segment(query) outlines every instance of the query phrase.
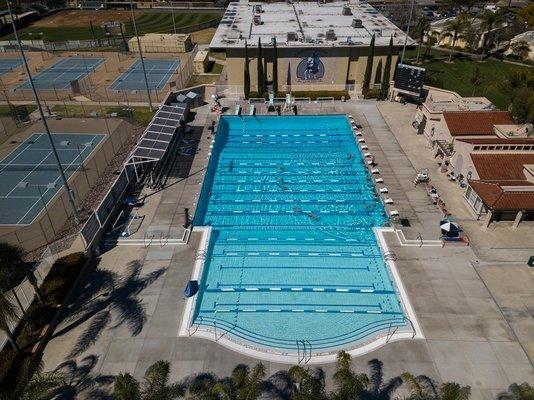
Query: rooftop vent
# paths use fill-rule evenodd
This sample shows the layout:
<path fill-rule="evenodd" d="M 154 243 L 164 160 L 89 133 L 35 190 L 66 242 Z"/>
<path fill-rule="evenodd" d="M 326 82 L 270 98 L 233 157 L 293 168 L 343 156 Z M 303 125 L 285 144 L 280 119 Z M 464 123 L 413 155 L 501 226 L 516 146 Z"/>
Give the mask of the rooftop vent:
<path fill-rule="evenodd" d="M 254 25 L 260 25 L 262 24 L 261 17 L 260 15 L 254 15 L 253 21 Z"/>
<path fill-rule="evenodd" d="M 294 42 L 298 41 L 298 36 L 296 32 L 287 32 L 287 41 L 290 42 Z"/>
<path fill-rule="evenodd" d="M 354 18 L 351 25 L 354 28 L 363 28 L 362 20 L 360 19 Z"/>
<path fill-rule="evenodd" d="M 348 6 L 344 6 L 342 10 L 342 15 L 347 16 L 352 15 L 352 11 L 350 7 Z"/>
<path fill-rule="evenodd" d="M 253 12 L 256 13 L 261 13 L 263 12 L 262 7 L 261 5 L 254 5 L 254 9 Z"/>
<path fill-rule="evenodd" d="M 332 29 L 328 29 L 326 33 L 326 40 L 331 41 L 335 41 L 336 39 L 335 31 Z"/>

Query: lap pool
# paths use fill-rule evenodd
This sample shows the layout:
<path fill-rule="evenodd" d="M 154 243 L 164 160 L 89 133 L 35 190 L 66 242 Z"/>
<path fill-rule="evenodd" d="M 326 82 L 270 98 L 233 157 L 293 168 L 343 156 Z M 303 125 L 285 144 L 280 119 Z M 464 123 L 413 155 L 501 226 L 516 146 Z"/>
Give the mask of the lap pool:
<path fill-rule="evenodd" d="M 351 349 L 410 326 L 395 285 L 384 259 L 373 228 L 387 225 L 384 206 L 375 192 L 372 176 L 368 173 L 346 116 L 329 116 L 253 117 L 225 116 L 220 119 L 211 157 L 194 219 L 194 227 L 211 226 L 211 232 L 200 277 L 200 289 L 195 301 L 190 327 L 213 332 L 232 342 L 264 352 L 283 354 L 324 354 L 342 349 Z"/>

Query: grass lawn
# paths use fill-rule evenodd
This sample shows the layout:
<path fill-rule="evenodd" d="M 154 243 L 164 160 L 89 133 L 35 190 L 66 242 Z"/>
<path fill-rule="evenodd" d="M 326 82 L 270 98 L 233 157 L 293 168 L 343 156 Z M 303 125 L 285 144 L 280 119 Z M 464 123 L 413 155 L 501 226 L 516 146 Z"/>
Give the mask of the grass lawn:
<path fill-rule="evenodd" d="M 427 69 L 427 84 L 434 86 L 439 86 L 445 89 L 457 92 L 463 96 L 482 96 L 486 97 L 498 107 L 502 109 L 507 109 L 511 101 L 510 97 L 503 89 L 500 85 L 509 74 L 525 68 L 517 65 L 509 64 L 499 60 L 490 59 L 480 62 L 463 57 L 457 58 L 453 57 L 454 63 L 447 63 L 448 57 L 448 53 L 432 50 L 433 59 L 429 59 L 419 65 Z M 482 83 L 475 89 L 471 82 L 471 78 L 474 74 L 478 66 L 482 79 Z M 410 62 L 415 60 L 415 52 L 407 52 L 406 61 Z"/>
<path fill-rule="evenodd" d="M 89 40 L 93 38 L 92 32 L 90 26 L 83 21 L 77 26 L 74 21 L 72 25 L 64 26 L 43 26 L 40 24 L 34 24 L 20 31 L 21 39 L 30 40 L 60 41 L 71 40 Z M 143 13 L 136 18 L 137 25 L 139 33 L 142 34 L 155 32 L 160 33 L 173 33 L 173 22 L 171 13 L 163 12 L 161 13 Z M 177 28 L 191 26 L 210 21 L 220 17 L 222 13 L 214 12 L 191 12 L 189 13 L 175 13 L 175 22 Z M 96 39 L 105 39 L 103 31 L 98 24 L 93 24 Z M 125 22 L 125 36 L 129 37 L 134 36 L 130 22 Z M 13 35 L 8 35 L 2 39 L 11 39 Z"/>

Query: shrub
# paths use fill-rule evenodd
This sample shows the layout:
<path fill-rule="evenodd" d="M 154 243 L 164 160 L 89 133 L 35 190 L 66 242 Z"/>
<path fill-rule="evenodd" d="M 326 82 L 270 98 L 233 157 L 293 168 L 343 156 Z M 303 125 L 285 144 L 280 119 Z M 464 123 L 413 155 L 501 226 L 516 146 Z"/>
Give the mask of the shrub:
<path fill-rule="evenodd" d="M 373 99 L 378 98 L 380 94 L 380 90 L 376 89 L 370 89 L 365 93 L 364 94 L 364 98 L 367 99 Z"/>

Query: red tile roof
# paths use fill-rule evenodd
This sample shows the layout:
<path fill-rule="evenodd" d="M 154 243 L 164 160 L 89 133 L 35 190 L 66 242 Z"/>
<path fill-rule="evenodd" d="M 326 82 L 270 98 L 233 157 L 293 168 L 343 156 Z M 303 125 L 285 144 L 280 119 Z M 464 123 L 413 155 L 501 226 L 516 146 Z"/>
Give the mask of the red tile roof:
<path fill-rule="evenodd" d="M 534 137 L 527 138 L 461 138 L 456 140 L 463 142 L 476 145 L 481 144 L 494 144 L 517 145 L 534 145 Z"/>
<path fill-rule="evenodd" d="M 468 183 L 482 200 L 489 209 L 493 211 L 534 211 L 534 191 L 506 191 L 497 183 L 492 183 L 473 180 Z"/>
<path fill-rule="evenodd" d="M 523 171 L 525 164 L 534 164 L 534 153 L 530 154 L 526 153 L 510 154 L 512 153 L 502 154 L 487 153 L 483 154 L 472 154 L 470 155 L 477 172 L 480 180 L 516 181 L 522 181 L 527 179 Z"/>
<path fill-rule="evenodd" d="M 494 135 L 493 129 L 494 125 L 505 125 L 514 123 L 508 111 L 457 111 L 455 112 L 443 112 L 444 119 L 452 136 L 490 135 Z"/>

